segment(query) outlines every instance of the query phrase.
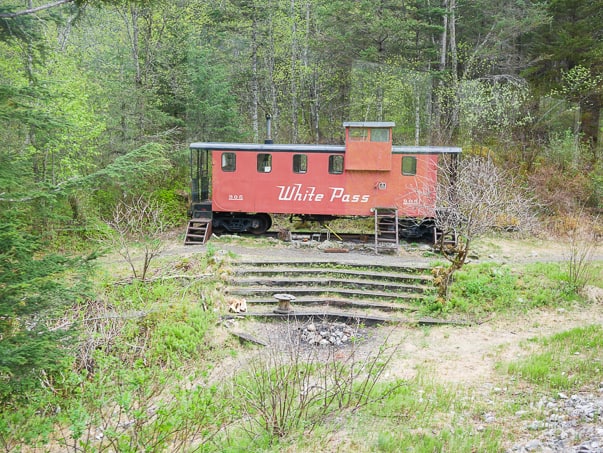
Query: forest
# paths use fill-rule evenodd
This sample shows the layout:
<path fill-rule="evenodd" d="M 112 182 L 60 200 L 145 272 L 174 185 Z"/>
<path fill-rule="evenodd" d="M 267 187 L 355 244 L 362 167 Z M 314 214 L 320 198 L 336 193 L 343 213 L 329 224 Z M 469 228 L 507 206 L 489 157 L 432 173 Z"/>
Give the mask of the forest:
<path fill-rule="evenodd" d="M 186 225 L 189 184 L 189 143 L 197 141 L 237 141 L 261 144 L 266 136 L 265 116 L 271 116 L 274 143 L 341 144 L 344 121 L 394 121 L 394 145 L 459 145 L 467 156 L 482 156 L 514 174 L 536 202 L 540 227 L 556 235 L 578 215 L 594 218 L 603 211 L 603 147 L 600 135 L 603 100 L 603 0 L 40 0 L 3 0 L 0 6 L 0 306 L 0 403 L 4 409 L 24 405 L 40 412 L 33 402 L 40 385 L 58 398 L 84 384 L 83 373 L 108 367 L 129 354 L 117 348 L 103 360 L 69 352 L 76 327 L 62 328 L 66 309 L 83 313 L 82 300 L 92 303 L 86 310 L 96 310 L 103 300 L 95 291 L 95 261 L 107 245 L 116 210 L 124 201 L 143 200 L 161 212 L 154 226 L 139 224 L 136 228 L 163 232 Z M 150 301 L 160 296 L 133 282 L 134 287 L 115 287 L 113 297 L 126 299 L 135 292 Z M 180 323 L 202 322 L 201 336 L 211 322 L 192 309 L 175 308 Z M 8 452 L 17 436 L 11 431 L 18 421 L 0 421 L 0 445 Z M 83 407 L 71 407 L 65 426 L 76 426 Z M 173 354 L 168 346 L 153 345 L 154 361 L 160 353 Z M 48 434 L 48 426 L 28 435 L 38 440 Z M 66 376 L 65 369 L 75 370 L 81 382 Z M 148 359 L 132 356 L 133 369 Z M 144 342 L 130 331 L 130 342 Z M 136 379 L 151 379 L 141 369 Z M 205 404 L 211 395 L 195 394 Z M 167 325 L 162 335 L 176 335 Z M 148 324 L 162 326 L 159 317 Z"/>
<path fill-rule="evenodd" d="M 583 207 L 600 210 L 603 197 L 599 134 L 603 79 L 601 3 L 577 1 L 440 1 L 332 1 L 310 0 L 270 1 L 97 1 L 5 2 L 0 11 L 1 76 L 2 172 L 0 199 L 3 213 L 32 233 L 48 237 L 85 233 L 120 197 L 145 193 L 175 207 L 172 221 L 182 221 L 179 196 L 187 190 L 187 144 L 193 141 L 263 141 L 265 133 L 264 115 L 272 115 L 274 140 L 278 143 L 342 143 L 342 121 L 394 121 L 396 144 L 447 145 L 463 146 L 465 152 L 491 156 L 496 162 L 521 173 L 550 216 Z"/>

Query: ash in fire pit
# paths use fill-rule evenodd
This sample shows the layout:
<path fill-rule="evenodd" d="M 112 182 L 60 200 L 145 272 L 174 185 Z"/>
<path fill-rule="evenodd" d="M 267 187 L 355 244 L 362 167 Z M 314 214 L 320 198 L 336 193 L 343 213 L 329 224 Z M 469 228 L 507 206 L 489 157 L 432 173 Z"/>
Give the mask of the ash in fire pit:
<path fill-rule="evenodd" d="M 323 322 L 321 323 L 312 323 L 299 327 L 301 342 L 306 344 L 324 346 L 332 345 L 339 346 L 355 341 L 363 337 L 362 333 L 358 328 L 354 328 L 344 323 L 337 323 Z"/>

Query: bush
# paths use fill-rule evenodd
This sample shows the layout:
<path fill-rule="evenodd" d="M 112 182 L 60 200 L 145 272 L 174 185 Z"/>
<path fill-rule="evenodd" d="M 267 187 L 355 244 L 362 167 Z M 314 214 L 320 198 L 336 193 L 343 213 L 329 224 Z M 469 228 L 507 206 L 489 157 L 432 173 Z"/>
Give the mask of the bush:
<path fill-rule="evenodd" d="M 246 369 L 237 376 L 234 384 L 232 400 L 237 401 L 244 420 L 242 428 L 253 438 L 277 440 L 296 433 L 301 429 L 306 433 L 335 415 L 340 415 L 345 410 L 355 410 L 377 400 L 384 399 L 403 382 L 391 386 L 388 392 L 376 394 L 375 387 L 382 378 L 385 370 L 397 350 L 397 345 L 387 345 L 388 339 L 370 355 L 363 357 L 354 347 L 350 350 L 339 350 L 334 346 L 323 348 L 313 348 L 303 344 L 299 336 L 299 327 L 292 323 L 289 327 L 291 333 L 285 345 L 272 345 L 261 356 L 257 356 L 246 365 Z"/>
<path fill-rule="evenodd" d="M 542 165 L 535 170 L 529 177 L 529 183 L 538 201 L 543 208 L 546 214 L 553 215 L 572 213 L 581 207 L 586 205 L 591 197 L 590 184 L 588 177 L 588 173 L 581 171 L 568 170 L 563 172 L 557 167 L 549 165 Z"/>
<path fill-rule="evenodd" d="M 175 189 L 161 189 L 154 192 L 150 197 L 156 201 L 157 201 L 160 211 L 161 210 L 164 222 L 169 226 L 177 226 L 182 224 L 187 217 L 187 195 L 183 191 Z"/>

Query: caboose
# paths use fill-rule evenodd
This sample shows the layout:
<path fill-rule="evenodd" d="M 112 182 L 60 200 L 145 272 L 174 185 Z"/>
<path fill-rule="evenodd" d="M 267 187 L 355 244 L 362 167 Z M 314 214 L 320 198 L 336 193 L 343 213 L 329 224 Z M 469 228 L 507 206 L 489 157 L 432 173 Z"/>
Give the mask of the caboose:
<path fill-rule="evenodd" d="M 375 237 L 387 230 L 397 238 L 417 238 L 433 232 L 438 160 L 440 154 L 458 154 L 462 149 L 453 147 L 392 146 L 393 122 L 345 122 L 345 145 L 273 144 L 270 139 L 263 144 L 219 143 L 194 143 L 190 144 L 191 158 L 191 220 L 185 243 L 203 243 L 212 231 L 264 233 L 272 226 L 271 214 L 287 214 L 300 219 L 323 222 L 342 217 L 375 217 Z"/>

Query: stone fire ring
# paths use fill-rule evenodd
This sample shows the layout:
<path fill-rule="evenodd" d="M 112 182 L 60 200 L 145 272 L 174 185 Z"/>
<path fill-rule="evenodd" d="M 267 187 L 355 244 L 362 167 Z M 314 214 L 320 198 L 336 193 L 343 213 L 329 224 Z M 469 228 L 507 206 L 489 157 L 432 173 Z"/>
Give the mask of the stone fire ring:
<path fill-rule="evenodd" d="M 281 314 L 288 314 L 293 313 L 293 309 L 290 302 L 296 299 L 294 295 L 283 293 L 277 293 L 272 296 L 278 301 L 278 307 L 273 310 L 274 313 Z"/>

